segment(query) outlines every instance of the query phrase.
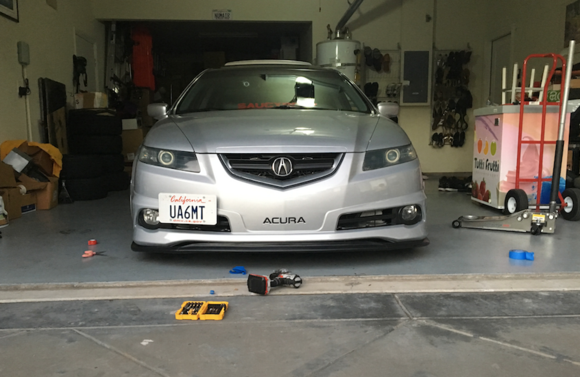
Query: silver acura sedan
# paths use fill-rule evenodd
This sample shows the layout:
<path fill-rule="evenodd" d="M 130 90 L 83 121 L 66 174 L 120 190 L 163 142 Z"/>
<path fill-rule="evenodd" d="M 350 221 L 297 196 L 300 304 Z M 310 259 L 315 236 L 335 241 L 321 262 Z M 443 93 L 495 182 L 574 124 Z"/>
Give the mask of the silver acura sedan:
<path fill-rule="evenodd" d="M 159 120 L 147 135 L 133 168 L 131 191 L 131 207 L 133 222 L 133 250 L 157 252 L 227 251 L 352 251 L 401 249 L 427 245 L 425 197 L 419 159 L 408 137 L 398 124 L 386 116 L 393 115 L 392 104 L 379 104 L 378 111 L 355 84 L 337 70 L 318 68 L 306 63 L 283 61 L 230 62 L 223 68 L 206 70 L 194 79 L 170 109 L 163 104 L 150 104 L 148 113 Z"/>

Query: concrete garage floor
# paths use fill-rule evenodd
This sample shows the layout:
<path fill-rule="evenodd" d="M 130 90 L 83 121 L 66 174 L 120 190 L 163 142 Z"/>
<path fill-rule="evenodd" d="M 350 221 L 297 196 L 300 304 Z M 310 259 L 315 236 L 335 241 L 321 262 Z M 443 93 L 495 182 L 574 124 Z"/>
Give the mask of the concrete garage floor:
<path fill-rule="evenodd" d="M 558 218 L 556 234 L 535 236 L 515 233 L 451 228 L 451 222 L 459 216 L 469 214 L 483 214 L 498 215 L 496 211 L 473 204 L 466 193 L 439 192 L 437 179 L 426 180 L 429 237 L 432 243 L 427 247 L 393 252 L 292 254 L 228 253 L 181 255 L 150 255 L 131 251 L 131 226 L 127 191 L 112 193 L 105 199 L 59 206 L 49 211 L 40 211 L 24 215 L 2 230 L 3 237 L 0 241 L 0 285 L 52 283 L 155 281 L 202 279 L 245 278 L 228 274 L 233 266 L 243 266 L 251 273 L 266 274 L 277 268 L 288 268 L 304 277 L 339 276 L 476 274 L 502 274 L 575 273 L 580 270 L 580 222 L 569 222 Z M 106 250 L 106 256 L 97 256 L 89 259 L 81 258 L 89 238 L 96 238 L 100 243 L 94 250 Z M 522 249 L 536 253 L 532 262 L 513 261 L 507 257 L 510 249 Z"/>
<path fill-rule="evenodd" d="M 61 205 L 50 211 L 28 214 L 4 229 L 0 245 L 0 376 L 156 376 L 173 377 L 196 376 L 343 376 L 476 377 L 499 376 L 576 376 L 580 374 L 580 353 L 577 346 L 580 335 L 580 259 L 578 252 L 579 224 L 558 220 L 556 234 L 539 236 L 451 228 L 451 221 L 463 214 L 498 214 L 472 204 L 466 194 L 437 192 L 437 180 L 427 180 L 430 247 L 389 253 L 333 254 L 201 254 L 178 256 L 140 254 L 130 251 L 131 233 L 127 192 L 115 193 L 104 200 Z M 245 288 L 245 276 L 230 276 L 228 271 L 241 264 L 251 272 L 266 274 L 278 267 L 289 268 L 303 276 L 306 283 L 300 289 L 282 288 L 265 297 L 250 295 Z M 226 300 L 231 305 L 223 321 L 176 321 L 173 315 L 184 300 Z M 535 252 L 536 261 L 516 264 L 508 259 L 508 250 L 517 248 Z M 89 238 L 99 239 L 97 250 L 107 250 L 106 256 L 80 258 Z M 216 289 L 216 296 L 209 296 L 209 289 Z"/>
<path fill-rule="evenodd" d="M 0 376 L 170 376 L 174 377 L 197 376 L 386 376 L 431 377 L 548 376 L 571 377 L 580 375 L 580 351 L 577 346 L 580 335 L 580 294 L 576 292 L 529 292 L 524 293 L 434 294 L 385 294 L 237 297 L 229 298 L 230 308 L 223 321 L 176 321 L 172 316 L 182 302 L 177 299 L 124 300 L 2 304 L 0 318 Z"/>

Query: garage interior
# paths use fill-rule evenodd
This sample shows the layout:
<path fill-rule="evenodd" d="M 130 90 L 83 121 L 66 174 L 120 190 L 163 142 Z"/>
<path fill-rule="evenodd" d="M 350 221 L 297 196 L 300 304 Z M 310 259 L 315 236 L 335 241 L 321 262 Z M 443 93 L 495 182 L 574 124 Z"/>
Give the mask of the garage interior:
<path fill-rule="evenodd" d="M 531 375 L 577 376 L 580 360 L 576 345 L 580 329 L 579 223 L 558 218 L 554 235 L 452 228 L 452 222 L 463 215 L 498 216 L 502 211 L 472 199 L 473 190 L 445 191 L 440 179 L 454 177 L 473 183 L 477 110 L 501 101 L 501 67 L 506 66 L 510 82 L 514 62 L 520 65 L 531 53 L 567 53 L 568 24 L 580 19 L 580 1 L 560 0 L 531 5 L 520 1 L 432 0 L 365 0 L 347 22 L 352 38 L 390 58 L 390 67 L 362 64 L 360 88 L 375 101 L 400 101 L 399 122 L 417 149 L 424 176 L 430 246 L 393 252 L 337 253 L 199 253 L 187 255 L 146 254 L 131 251 L 132 226 L 130 217 L 128 179 L 134 153 L 155 121 L 145 114 L 146 105 L 157 101 L 171 104 L 198 73 L 234 60 L 287 59 L 317 63 L 317 43 L 327 40 L 327 24 L 333 29 L 352 2 L 298 0 L 290 4 L 185 1 L 173 0 L 161 3 L 136 1 L 84 0 L 73 3 L 49 0 L 35 4 L 14 1 L 17 12 L 2 4 L 0 54 L 1 78 L 0 101 L 0 143 L 36 142 L 61 147 L 58 133 L 47 131 L 64 119 L 70 124 L 77 91 L 108 93 L 110 111 L 123 119 L 123 159 L 112 162 L 121 169 L 107 175 L 113 184 L 93 194 L 101 198 L 72 197 L 60 193 L 58 203 L 30 206 L 0 229 L 0 375 L 29 375 L 42 370 L 47 375 L 117 375 L 170 376 L 237 373 L 260 375 L 273 372 L 297 376 L 346 376 L 363 371 L 371 375 L 448 376 Z M 469 52 L 467 87 L 474 103 L 464 114 L 467 125 L 463 145 L 437 144 L 435 137 L 443 128 L 434 128 L 438 62 L 451 53 Z M 306 283 L 299 289 L 282 288 L 265 297 L 251 295 L 246 288 L 246 276 L 229 273 L 237 265 L 252 273 L 267 274 L 282 267 L 301 275 Z M 416 104 L 404 98 L 405 52 L 428 52 L 428 100 Z M 146 30 L 152 37 L 154 86 L 133 85 L 131 30 Z M 213 322 L 176 321 L 174 314 L 184 300 L 227 301 L 231 304 L 224 320 Z M 571 137 L 563 158 L 572 188 L 577 180 L 580 141 Z M 72 55 L 86 58 L 86 74 L 76 75 Z M 534 260 L 509 259 L 509 250 L 534 252 Z M 20 63 L 18 41 L 28 44 L 28 64 Z M 61 187 L 55 175 L 37 191 Z M 574 112 L 579 89 L 572 86 L 570 98 Z M 32 350 L 35 357 L 28 363 L 15 361 Z M 105 252 L 90 258 L 81 258 L 86 249 Z M 90 146 L 68 144 L 82 156 Z M 264 342 L 250 350 L 248 336 Z M 378 83 L 378 93 L 366 92 L 372 82 Z M 543 20 L 540 26 L 530 27 L 530 20 Z M 94 248 L 86 245 L 91 238 L 99 242 Z M 22 87 L 31 94 L 18 96 Z"/>

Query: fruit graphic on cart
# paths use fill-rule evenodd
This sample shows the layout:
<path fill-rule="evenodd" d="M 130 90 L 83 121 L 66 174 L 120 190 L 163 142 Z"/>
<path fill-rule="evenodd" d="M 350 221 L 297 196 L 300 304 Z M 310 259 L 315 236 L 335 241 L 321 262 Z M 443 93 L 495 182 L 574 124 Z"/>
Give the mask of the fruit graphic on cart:
<path fill-rule="evenodd" d="M 494 156 L 495 156 L 497 150 L 497 146 L 496 142 L 492 142 L 491 145 L 491 155 Z"/>
<path fill-rule="evenodd" d="M 490 199 L 491 193 L 488 189 L 485 193 L 484 195 L 483 193 L 482 200 L 485 202 L 490 202 Z"/>
<path fill-rule="evenodd" d="M 486 184 L 485 179 L 480 183 L 479 187 L 479 191 L 478 193 L 483 197 L 487 190 L 486 189 Z"/>
<path fill-rule="evenodd" d="M 479 139 L 477 145 L 478 154 L 479 153 L 481 153 L 482 149 L 483 143 L 481 139 Z"/>
<path fill-rule="evenodd" d="M 479 193 L 479 188 L 478 183 L 479 182 L 475 181 L 473 182 L 472 183 L 472 197 L 477 197 L 478 191 Z"/>
<path fill-rule="evenodd" d="M 489 150 L 489 144 L 487 140 L 485 143 L 484 154 L 487 155 Z"/>

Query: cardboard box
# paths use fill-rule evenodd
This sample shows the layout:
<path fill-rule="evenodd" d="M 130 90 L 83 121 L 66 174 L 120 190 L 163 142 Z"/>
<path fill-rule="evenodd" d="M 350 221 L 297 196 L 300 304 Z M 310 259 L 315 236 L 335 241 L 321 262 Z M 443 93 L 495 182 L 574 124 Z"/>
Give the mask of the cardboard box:
<path fill-rule="evenodd" d="M 19 188 L 4 188 L 0 190 L 0 196 L 2 196 L 3 201 L 6 212 L 8 212 L 8 221 L 12 221 L 20 217 L 22 213 L 21 210 L 21 197 L 22 195 Z"/>
<path fill-rule="evenodd" d="M 42 173 L 47 176 L 54 176 L 53 171 L 54 166 L 54 162 L 50 154 L 40 147 L 35 145 L 29 145 L 29 143 L 25 141 L 16 148 L 17 150 L 22 152 L 31 158 L 31 160 L 34 164 L 40 171 Z"/>
<path fill-rule="evenodd" d="M 32 147 L 38 149 L 38 151 L 29 155 L 32 157 L 32 162 L 39 168 L 41 172 L 48 176 L 54 176 L 53 171 L 53 165 L 54 167 L 53 161 L 51 157 L 48 153 L 41 149 L 37 147 Z"/>
<path fill-rule="evenodd" d="M 149 129 L 147 128 L 141 128 L 134 130 L 125 130 L 122 132 L 123 150 L 123 154 L 126 161 L 132 161 L 136 158 L 136 154 L 138 149 L 143 142 Z"/>
<path fill-rule="evenodd" d="M 148 88 L 135 88 L 132 94 L 131 100 L 137 107 L 136 120 L 137 118 L 138 127 L 151 127 L 156 122 L 152 117 L 148 115 L 147 108 L 149 104 L 153 102 L 153 95 L 152 91 Z"/>
<path fill-rule="evenodd" d="M 137 119 L 123 119 L 122 122 L 122 129 L 125 130 L 132 130 L 137 129 L 139 128 L 138 121 Z"/>
<path fill-rule="evenodd" d="M 32 191 L 20 196 L 20 201 L 21 213 L 24 214 L 36 211 L 36 195 L 34 191 Z"/>
<path fill-rule="evenodd" d="M 0 185 L 6 207 L 10 209 L 8 221 L 18 218 L 23 213 L 34 211 L 38 209 L 46 210 L 54 208 L 58 203 L 58 191 L 59 179 L 56 177 L 43 177 L 47 182 L 41 182 L 24 174 L 20 174 L 17 181 L 15 178 L 15 172 L 11 166 L 0 161 Z"/>
<path fill-rule="evenodd" d="M 32 160 L 32 158 L 25 153 L 16 148 L 15 148 L 9 152 L 7 156 L 4 158 L 3 162 L 9 165 L 17 172 L 24 172 Z"/>
<path fill-rule="evenodd" d="M 17 185 L 21 185 L 25 187 L 27 193 L 28 192 L 38 190 L 42 190 L 46 187 L 47 183 L 48 182 L 40 182 L 32 178 L 31 178 L 24 174 L 23 174 L 18 177 L 18 181 Z"/>
<path fill-rule="evenodd" d="M 36 209 L 41 210 L 48 210 L 57 206 L 58 202 L 58 189 L 59 179 L 56 177 L 48 177 L 48 182 L 39 182 L 25 175 L 21 175 L 19 178 L 20 183 L 26 188 L 27 193 L 33 193 L 35 199 Z"/>
<path fill-rule="evenodd" d="M 58 191 L 59 179 L 55 177 L 49 177 L 49 181 L 43 189 L 41 190 L 34 191 L 36 196 L 36 209 L 41 210 L 48 210 L 53 208 L 58 205 Z"/>
<path fill-rule="evenodd" d="M 75 94 L 75 108 L 79 109 L 102 108 L 108 108 L 108 99 L 107 94 L 100 92 L 92 92 L 90 93 L 81 93 Z"/>
<path fill-rule="evenodd" d="M 0 188 L 13 188 L 17 186 L 14 169 L 9 165 L 1 161 L 0 162 Z"/>

